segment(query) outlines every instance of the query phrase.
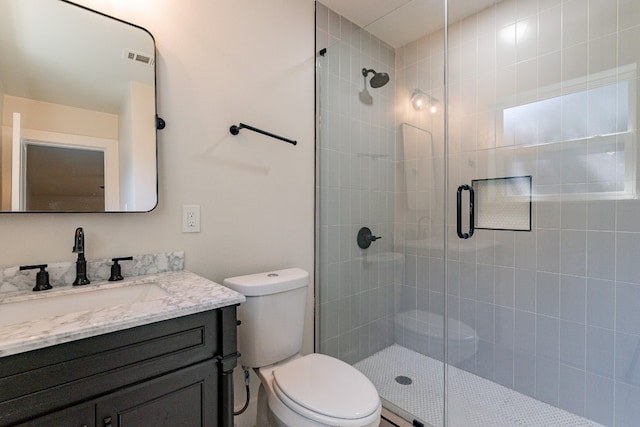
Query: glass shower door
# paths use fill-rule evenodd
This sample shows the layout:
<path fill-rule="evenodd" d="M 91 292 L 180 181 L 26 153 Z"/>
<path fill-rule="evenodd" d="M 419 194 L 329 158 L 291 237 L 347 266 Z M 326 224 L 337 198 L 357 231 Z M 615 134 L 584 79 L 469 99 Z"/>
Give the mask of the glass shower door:
<path fill-rule="evenodd" d="M 318 228 L 317 349 L 354 365 L 374 383 L 386 407 L 410 421 L 416 420 L 432 426 L 443 426 L 444 385 L 442 317 L 444 304 L 444 250 L 444 205 L 434 190 L 444 182 L 444 126 L 443 82 L 444 70 L 443 19 L 434 34 L 426 33 L 418 39 L 389 44 L 381 34 L 378 22 L 363 28 L 316 2 L 318 54 L 316 71 L 318 102 L 317 168 Z M 365 249 L 358 246 L 357 235 L 364 226 L 380 238 Z M 390 80 L 381 87 L 374 73 L 386 73 Z M 430 309 L 439 316 L 440 321 L 431 319 Z"/>
<path fill-rule="evenodd" d="M 640 248 L 637 164 L 638 82 L 637 64 L 640 56 L 640 9 L 635 2 L 583 0 L 563 1 L 505 0 L 460 19 L 466 0 L 449 0 L 447 98 L 448 193 L 447 262 L 448 365 L 447 372 L 447 413 L 449 426 L 575 425 L 633 426 L 640 421 L 640 271 L 636 257 Z M 456 229 L 456 189 L 463 184 L 474 189 L 474 236 L 461 240 Z M 466 190 L 462 194 L 461 213 L 463 234 L 469 231 L 469 197 Z"/>
<path fill-rule="evenodd" d="M 394 272 L 396 262 L 401 262 L 393 252 L 394 232 L 394 183 L 395 149 L 394 114 L 395 82 L 391 79 L 384 84 L 383 72 L 394 78 L 395 50 L 376 37 L 317 2 L 318 53 L 316 66 L 318 106 L 317 168 L 319 172 L 317 181 L 318 231 L 318 271 L 317 308 L 319 312 L 319 351 L 353 364 L 393 344 Z M 358 246 L 358 232 L 365 227 L 377 238 L 365 250 Z M 371 80 L 377 72 L 378 80 Z"/>

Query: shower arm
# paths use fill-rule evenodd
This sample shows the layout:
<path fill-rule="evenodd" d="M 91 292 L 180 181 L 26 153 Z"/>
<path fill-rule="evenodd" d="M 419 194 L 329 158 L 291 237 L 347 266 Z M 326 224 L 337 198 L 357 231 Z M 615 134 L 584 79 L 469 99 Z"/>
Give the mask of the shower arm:
<path fill-rule="evenodd" d="M 241 123 L 238 125 L 232 125 L 230 128 L 230 133 L 233 135 L 238 135 L 241 129 L 247 129 L 267 136 L 289 143 L 293 145 L 297 145 L 297 141 L 282 137 L 272 133 L 256 128 L 252 126 Z"/>

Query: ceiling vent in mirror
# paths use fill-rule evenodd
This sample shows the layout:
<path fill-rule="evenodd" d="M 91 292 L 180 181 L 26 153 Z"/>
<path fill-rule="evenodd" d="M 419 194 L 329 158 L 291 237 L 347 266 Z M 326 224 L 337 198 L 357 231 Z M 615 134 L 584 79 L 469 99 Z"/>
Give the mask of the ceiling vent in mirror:
<path fill-rule="evenodd" d="M 123 58 L 129 60 L 143 64 L 151 66 L 155 65 L 154 64 L 154 59 L 153 55 L 134 51 L 130 49 L 126 48 L 123 51 Z"/>

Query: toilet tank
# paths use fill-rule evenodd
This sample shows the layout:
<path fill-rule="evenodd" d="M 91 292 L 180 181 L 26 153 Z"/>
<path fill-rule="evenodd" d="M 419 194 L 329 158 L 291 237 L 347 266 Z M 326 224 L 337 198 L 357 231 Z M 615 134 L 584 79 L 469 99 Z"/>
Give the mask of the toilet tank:
<path fill-rule="evenodd" d="M 238 328 L 238 348 L 241 355 L 241 364 L 249 367 L 257 368 L 273 364 L 301 352 L 303 338 L 307 290 L 309 279 L 309 273 L 299 267 L 281 270 L 229 278 L 223 281 L 223 285 L 243 294 L 247 300 L 238 307 L 238 319 L 242 322 Z"/>

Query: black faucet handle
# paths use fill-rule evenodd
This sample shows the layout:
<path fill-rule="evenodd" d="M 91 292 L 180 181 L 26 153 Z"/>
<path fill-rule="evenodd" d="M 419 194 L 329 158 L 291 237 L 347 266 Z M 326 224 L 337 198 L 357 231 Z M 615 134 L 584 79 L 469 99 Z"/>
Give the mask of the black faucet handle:
<path fill-rule="evenodd" d="M 127 256 L 129 257 L 124 257 L 112 258 L 113 264 L 111 267 L 111 274 L 108 280 L 111 281 L 118 281 L 123 280 L 124 277 L 122 276 L 121 271 L 121 267 L 119 263 L 119 261 L 124 261 L 133 260 L 133 256 Z"/>
<path fill-rule="evenodd" d="M 37 265 L 28 265 L 19 267 L 20 271 L 26 270 L 37 269 L 41 270 L 36 274 L 36 286 L 31 290 L 35 291 L 39 291 L 51 289 L 52 287 L 49 282 L 49 274 L 46 270 L 48 264 L 41 264 Z"/>

